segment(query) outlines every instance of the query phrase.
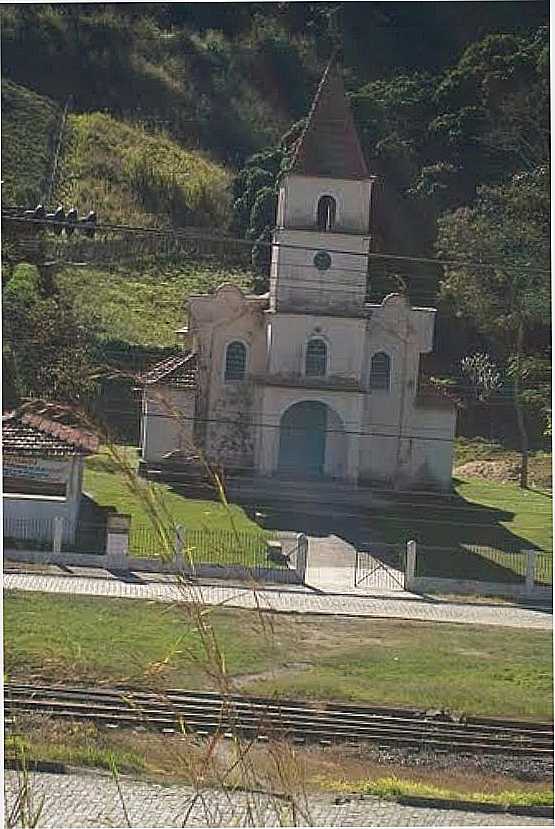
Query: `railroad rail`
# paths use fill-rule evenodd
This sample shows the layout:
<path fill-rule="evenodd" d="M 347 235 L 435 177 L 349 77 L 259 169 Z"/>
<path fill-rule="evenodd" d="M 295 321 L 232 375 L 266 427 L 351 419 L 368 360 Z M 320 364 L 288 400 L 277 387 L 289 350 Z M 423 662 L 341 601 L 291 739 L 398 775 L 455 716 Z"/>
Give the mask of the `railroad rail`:
<path fill-rule="evenodd" d="M 314 703 L 198 691 L 172 690 L 156 693 L 127 688 L 92 688 L 69 686 L 5 683 L 6 726 L 17 726 L 18 715 L 41 714 L 63 719 L 89 721 L 101 726 L 156 730 L 165 733 L 187 733 L 205 737 L 218 731 L 227 737 L 238 736 L 261 740 L 276 738 L 302 743 L 316 742 L 325 745 L 340 741 L 354 743 L 371 742 L 383 747 L 392 746 L 432 751 L 471 754 L 503 754 L 553 762 L 553 723 L 517 721 L 476 717 L 456 718 L 445 712 L 398 708 L 370 707 L 333 703 Z"/>

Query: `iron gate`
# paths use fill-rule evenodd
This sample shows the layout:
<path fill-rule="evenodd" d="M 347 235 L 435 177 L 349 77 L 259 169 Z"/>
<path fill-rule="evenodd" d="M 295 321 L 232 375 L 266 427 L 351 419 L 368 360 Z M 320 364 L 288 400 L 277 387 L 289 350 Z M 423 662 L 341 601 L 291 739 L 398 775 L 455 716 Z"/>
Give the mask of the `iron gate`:
<path fill-rule="evenodd" d="M 357 549 L 355 563 L 354 585 L 368 589 L 392 591 L 405 589 L 405 563 L 406 551 L 404 545 L 377 545 L 369 550 Z"/>

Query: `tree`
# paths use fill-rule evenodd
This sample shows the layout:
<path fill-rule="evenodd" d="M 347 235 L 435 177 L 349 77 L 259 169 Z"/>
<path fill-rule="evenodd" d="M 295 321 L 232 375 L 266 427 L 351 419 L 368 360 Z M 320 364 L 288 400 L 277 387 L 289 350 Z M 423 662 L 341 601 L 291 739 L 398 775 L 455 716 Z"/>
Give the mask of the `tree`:
<path fill-rule="evenodd" d="M 263 293 L 268 287 L 268 277 L 271 258 L 267 245 L 271 240 L 271 232 L 275 226 L 279 177 L 289 164 L 297 141 L 306 122 L 302 120 L 293 125 L 284 135 L 277 146 L 255 154 L 248 159 L 244 167 L 235 178 L 233 184 L 233 214 L 231 224 L 232 231 L 256 242 L 252 252 L 252 264 L 255 272 L 254 289 L 257 293 Z"/>
<path fill-rule="evenodd" d="M 38 270 L 34 265 L 21 264 L 14 269 L 14 274 L 4 289 L 3 304 L 4 332 L 4 365 L 9 368 L 8 387 L 10 398 L 35 397 L 66 403 L 82 403 L 91 399 L 96 394 L 95 367 L 95 345 L 91 324 L 85 326 L 77 321 L 71 303 L 61 294 L 46 295 Z"/>
<path fill-rule="evenodd" d="M 501 385 L 501 377 L 496 365 L 487 353 L 477 353 L 466 357 L 461 362 L 461 369 L 468 381 L 470 394 L 466 395 L 477 402 L 484 402 L 490 398 L 492 394 L 500 389 Z"/>
<path fill-rule="evenodd" d="M 525 385 L 527 360 L 535 354 L 546 360 L 550 314 L 550 262 L 549 229 L 550 218 L 549 167 L 543 166 L 532 171 L 515 175 L 508 183 L 494 187 L 481 187 L 476 205 L 471 208 L 461 208 L 440 218 L 437 248 L 440 256 L 452 260 L 461 259 L 461 264 L 448 264 L 441 285 L 441 295 L 455 313 L 465 316 L 490 340 L 498 356 L 505 360 L 512 383 L 512 398 L 520 440 L 522 459 L 520 486 L 526 488 L 529 440 L 525 415 L 527 400 Z"/>

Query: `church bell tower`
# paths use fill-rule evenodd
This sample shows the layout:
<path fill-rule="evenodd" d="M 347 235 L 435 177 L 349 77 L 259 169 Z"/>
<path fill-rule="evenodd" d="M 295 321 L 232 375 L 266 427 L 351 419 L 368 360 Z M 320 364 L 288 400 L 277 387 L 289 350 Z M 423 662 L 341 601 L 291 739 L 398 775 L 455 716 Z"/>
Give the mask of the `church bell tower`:
<path fill-rule="evenodd" d="M 368 171 L 337 62 L 332 58 L 322 78 L 309 114 L 306 126 L 298 142 L 291 166 L 282 176 L 280 184 L 276 227 L 273 236 L 270 288 L 270 309 L 277 312 L 357 317 L 363 316 L 366 295 L 368 254 L 370 246 L 370 206 L 373 178 Z"/>

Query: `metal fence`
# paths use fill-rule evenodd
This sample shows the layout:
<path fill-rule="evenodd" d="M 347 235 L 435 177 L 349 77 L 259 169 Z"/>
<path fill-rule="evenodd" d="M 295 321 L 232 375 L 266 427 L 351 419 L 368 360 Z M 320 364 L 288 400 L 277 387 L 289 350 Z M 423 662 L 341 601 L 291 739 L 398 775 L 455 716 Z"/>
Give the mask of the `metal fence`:
<path fill-rule="evenodd" d="M 269 531 L 218 529 L 186 529 L 168 524 L 157 529 L 152 526 L 131 523 L 129 535 L 128 552 L 129 557 L 166 559 L 181 554 L 185 563 L 229 566 L 234 565 L 250 568 L 287 568 L 289 562 L 268 559 L 267 542 L 273 536 Z M 35 551 L 48 553 L 53 551 L 55 530 L 55 519 L 9 519 L 4 516 L 4 549 Z M 79 522 L 75 528 L 64 518 L 60 551 L 96 554 L 106 553 L 107 533 L 106 524 Z"/>
<path fill-rule="evenodd" d="M 535 574 L 535 584 L 548 586 L 553 584 L 553 558 L 552 554 L 540 552 L 536 555 Z"/>
<path fill-rule="evenodd" d="M 52 549 L 54 530 L 54 519 L 15 519 L 4 516 L 3 523 L 3 539 L 5 548 L 41 550 L 48 550 Z"/>
<path fill-rule="evenodd" d="M 271 533 L 251 531 L 236 531 L 225 529 L 186 529 L 169 526 L 157 529 L 144 525 L 132 525 L 129 538 L 129 555 L 133 557 L 161 557 L 181 553 L 185 563 L 220 565 L 226 566 L 235 565 L 251 568 L 288 566 L 278 562 L 269 560 L 267 554 L 267 542 L 271 537 Z"/>
<path fill-rule="evenodd" d="M 401 590 L 405 589 L 405 570 L 406 550 L 405 545 L 388 545 L 380 544 L 364 549 L 357 549 L 355 559 L 354 586 L 370 590 L 374 589 L 390 591 Z"/>
<path fill-rule="evenodd" d="M 475 580 L 493 583 L 524 584 L 526 575 L 527 559 L 526 551 L 522 549 L 503 550 L 489 546 L 464 544 L 457 547 L 430 547 L 421 545 L 417 546 L 416 577 L 423 577 Z M 547 576 L 550 571 L 548 561 L 552 557 L 543 553 L 541 560 L 542 572 Z"/>
<path fill-rule="evenodd" d="M 40 552 L 52 551 L 54 543 L 55 527 L 56 518 L 34 518 L 16 519 L 3 516 L 3 541 L 5 549 L 24 550 Z M 79 522 L 72 522 L 65 518 L 61 518 L 61 550 L 65 552 L 76 552 L 96 554 L 101 554 L 105 552 L 106 544 L 106 524 Z"/>

